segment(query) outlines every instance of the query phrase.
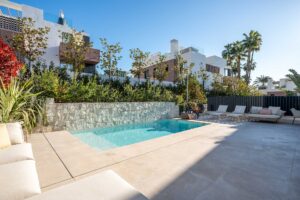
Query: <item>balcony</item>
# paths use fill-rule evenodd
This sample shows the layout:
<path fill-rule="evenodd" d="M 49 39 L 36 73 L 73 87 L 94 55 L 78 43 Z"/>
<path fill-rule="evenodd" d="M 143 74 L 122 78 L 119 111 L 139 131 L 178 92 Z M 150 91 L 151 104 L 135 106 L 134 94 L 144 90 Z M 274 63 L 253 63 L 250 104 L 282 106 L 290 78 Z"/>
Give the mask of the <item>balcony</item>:
<path fill-rule="evenodd" d="M 92 48 L 88 48 L 88 49 L 85 56 L 85 64 L 98 64 L 100 61 L 100 50 Z M 66 45 L 64 43 L 60 43 L 59 50 L 59 54 L 61 62 L 62 61 L 64 61 L 64 53 L 66 50 Z"/>

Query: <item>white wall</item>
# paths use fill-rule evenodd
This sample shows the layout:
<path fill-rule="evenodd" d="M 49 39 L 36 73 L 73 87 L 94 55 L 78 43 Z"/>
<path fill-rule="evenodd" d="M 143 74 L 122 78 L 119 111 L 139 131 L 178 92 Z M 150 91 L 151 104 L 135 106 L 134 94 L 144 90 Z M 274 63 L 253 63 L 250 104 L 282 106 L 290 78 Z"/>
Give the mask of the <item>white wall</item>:
<path fill-rule="evenodd" d="M 61 65 L 60 64 L 59 53 L 59 47 L 61 40 L 61 36 L 62 32 L 72 33 L 72 29 L 67 25 L 62 25 L 44 20 L 44 17 L 43 10 L 29 6 L 25 5 L 22 5 L 22 16 L 24 17 L 28 17 L 32 18 L 35 22 L 36 27 L 45 27 L 45 26 L 50 28 L 50 31 L 48 35 L 48 47 L 45 51 L 45 53 L 41 58 L 42 61 L 46 61 L 44 62 L 49 65 L 51 61 L 57 66 Z"/>
<path fill-rule="evenodd" d="M 290 80 L 286 78 L 282 78 L 284 79 L 280 79 L 279 84 L 280 87 L 284 87 L 286 90 L 293 91 L 296 89 L 296 85 Z"/>

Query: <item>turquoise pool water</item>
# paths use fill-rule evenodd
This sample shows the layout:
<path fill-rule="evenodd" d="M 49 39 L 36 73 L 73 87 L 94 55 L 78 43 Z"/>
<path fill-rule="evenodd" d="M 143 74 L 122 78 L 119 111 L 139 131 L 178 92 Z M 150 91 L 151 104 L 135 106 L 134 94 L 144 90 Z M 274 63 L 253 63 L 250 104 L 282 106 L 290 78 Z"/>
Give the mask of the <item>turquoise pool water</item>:
<path fill-rule="evenodd" d="M 203 126 L 204 124 L 196 122 L 192 122 L 180 120 L 172 120 L 167 119 L 163 120 L 159 120 L 147 123 L 143 123 L 126 125 L 121 125 L 112 127 L 100 128 L 78 131 L 73 131 L 72 134 L 77 137 L 84 142 L 93 147 L 95 147 L 101 150 L 105 150 L 117 147 L 119 147 L 151 139 L 180 132 L 183 131 Z"/>

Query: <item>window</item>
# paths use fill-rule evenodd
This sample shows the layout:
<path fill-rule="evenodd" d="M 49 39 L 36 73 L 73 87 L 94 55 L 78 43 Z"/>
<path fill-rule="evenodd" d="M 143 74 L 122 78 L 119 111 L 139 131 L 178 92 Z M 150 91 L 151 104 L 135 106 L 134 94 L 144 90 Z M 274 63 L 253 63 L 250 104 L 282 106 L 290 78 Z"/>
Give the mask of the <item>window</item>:
<path fill-rule="evenodd" d="M 155 67 L 153 70 L 153 77 L 155 80 L 156 69 Z"/>
<path fill-rule="evenodd" d="M 209 64 L 206 64 L 206 71 L 213 73 L 218 73 L 216 74 L 220 73 L 220 68 Z"/>
<path fill-rule="evenodd" d="M 149 78 L 149 70 L 145 70 L 144 74 L 144 78 L 147 79 Z"/>
<path fill-rule="evenodd" d="M 224 71 L 224 76 L 231 76 L 232 74 L 232 70 L 227 68 L 225 68 Z"/>

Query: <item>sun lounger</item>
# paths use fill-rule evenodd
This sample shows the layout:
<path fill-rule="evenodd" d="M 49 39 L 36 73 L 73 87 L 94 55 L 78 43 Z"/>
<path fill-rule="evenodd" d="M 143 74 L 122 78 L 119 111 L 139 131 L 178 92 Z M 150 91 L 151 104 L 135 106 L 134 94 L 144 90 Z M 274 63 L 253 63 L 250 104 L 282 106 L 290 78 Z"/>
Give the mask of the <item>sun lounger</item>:
<path fill-rule="evenodd" d="M 291 111 L 293 115 L 293 125 L 295 123 L 296 119 L 300 119 L 300 110 L 296 110 L 295 108 L 292 108 Z"/>
<path fill-rule="evenodd" d="M 280 119 L 284 112 L 281 109 L 280 111 L 280 107 L 276 107 L 268 106 L 270 107 L 266 109 L 266 108 L 264 109 L 260 107 L 252 107 L 250 113 L 251 114 L 247 114 L 247 117 L 249 121 L 263 121 L 276 122 Z"/>
<path fill-rule="evenodd" d="M 226 116 L 229 117 L 239 120 L 242 119 L 240 118 L 245 116 L 245 114 L 246 106 L 237 105 L 235 108 L 235 110 L 231 113 L 226 113 Z"/>
<path fill-rule="evenodd" d="M 214 116 L 219 116 L 219 117 L 223 115 L 225 115 L 226 111 L 227 111 L 228 105 L 219 105 L 218 110 L 216 111 L 211 111 L 205 112 L 208 114 Z"/>

